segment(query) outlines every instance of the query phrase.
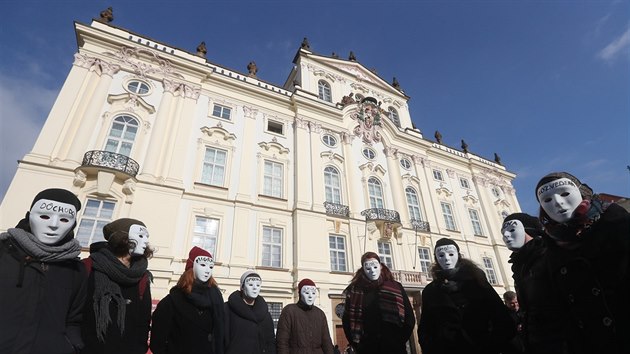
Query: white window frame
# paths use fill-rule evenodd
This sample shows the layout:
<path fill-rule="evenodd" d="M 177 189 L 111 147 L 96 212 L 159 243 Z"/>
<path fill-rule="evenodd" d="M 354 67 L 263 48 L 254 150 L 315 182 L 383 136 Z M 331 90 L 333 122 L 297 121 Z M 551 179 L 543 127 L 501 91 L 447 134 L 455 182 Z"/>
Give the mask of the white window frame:
<path fill-rule="evenodd" d="M 459 178 L 460 184 L 460 186 L 465 189 L 470 189 L 470 185 L 468 179 L 464 178 L 465 177 L 461 177 Z"/>
<path fill-rule="evenodd" d="M 110 152 L 130 157 L 139 128 L 139 124 L 138 119 L 130 115 L 124 114 L 120 114 L 113 119 L 109 129 L 104 148 L 104 150 Z M 122 125 L 122 129 L 117 131 L 121 131 L 120 136 L 111 135 L 113 134 L 115 125 Z M 115 148 L 110 147 L 110 142 L 115 143 Z M 129 133 L 130 129 L 135 129 L 135 132 Z M 129 138 L 128 134 L 132 134 L 133 136 Z"/>
<path fill-rule="evenodd" d="M 261 265 L 267 267 L 278 268 L 282 268 L 283 244 L 283 239 L 284 229 L 270 226 L 263 226 L 263 229 L 261 239 Z M 275 238 L 279 236 L 279 241 Z"/>
<path fill-rule="evenodd" d="M 342 200 L 341 180 L 341 176 L 339 172 L 335 167 L 331 166 L 327 166 L 324 170 L 324 178 L 325 196 L 325 200 L 330 203 L 342 204 L 343 198 Z"/>
<path fill-rule="evenodd" d="M 483 229 L 481 223 L 479 212 L 475 209 L 468 208 L 468 212 L 473 230 L 474 235 L 483 236 Z"/>
<path fill-rule="evenodd" d="M 203 159 L 201 176 L 200 179 L 202 183 L 215 186 L 224 187 L 225 183 L 225 178 L 227 169 L 228 151 L 223 149 L 219 149 L 211 146 L 206 146 Z M 222 165 L 217 162 L 217 157 L 220 153 L 224 154 L 224 159 Z M 214 151 L 214 158 L 212 161 L 208 160 L 208 154 L 210 151 Z M 204 180 L 204 176 L 206 169 L 210 170 L 210 175 L 208 180 Z M 222 172 L 216 172 L 222 170 Z"/>
<path fill-rule="evenodd" d="M 216 118 L 218 118 L 226 120 L 231 120 L 232 107 L 227 106 L 216 103 L 214 103 L 213 106 L 212 116 Z"/>
<path fill-rule="evenodd" d="M 136 95 L 141 96 L 145 96 L 151 93 L 151 86 L 147 83 L 141 80 L 136 79 L 132 79 L 132 80 L 127 81 L 124 86 L 125 90 Z M 130 86 L 134 84 L 136 84 L 136 88 L 131 88 Z M 144 88 L 145 92 L 141 92 Z"/>
<path fill-rule="evenodd" d="M 324 101 L 328 102 L 332 102 L 332 93 L 331 86 L 327 81 L 323 80 L 319 80 L 318 83 L 318 98 Z"/>
<path fill-rule="evenodd" d="M 401 158 L 399 162 L 400 162 L 401 167 L 406 170 L 410 170 L 412 166 L 412 164 L 410 160 L 406 158 Z"/>
<path fill-rule="evenodd" d="M 220 220 L 216 218 L 205 217 L 201 216 L 195 216 L 195 222 L 193 230 L 193 235 L 191 241 L 191 246 L 197 246 L 211 253 L 215 260 L 217 257 L 216 253 L 220 227 Z"/>
<path fill-rule="evenodd" d="M 400 127 L 400 119 L 397 110 L 393 107 L 391 105 L 388 109 L 388 115 L 391 121 L 398 127 Z"/>
<path fill-rule="evenodd" d="M 324 134 L 322 137 L 322 141 L 326 146 L 331 147 L 336 147 L 337 145 L 337 140 L 333 135 L 329 134 Z"/>
<path fill-rule="evenodd" d="M 453 208 L 451 204 L 446 202 L 441 202 L 441 208 L 443 217 L 445 224 L 447 230 L 453 231 L 457 231 L 457 227 L 453 211 Z"/>
<path fill-rule="evenodd" d="M 370 208 L 384 208 L 384 199 L 382 183 L 375 177 L 370 177 L 367 182 L 368 195 Z"/>
<path fill-rule="evenodd" d="M 362 149 L 362 154 L 366 159 L 370 160 L 374 160 L 376 157 L 376 153 L 373 149 L 366 147 Z"/>
<path fill-rule="evenodd" d="M 493 263 L 492 258 L 488 257 L 482 257 L 483 262 L 485 271 L 488 279 L 488 282 L 492 285 L 499 285 L 498 279 L 494 267 Z"/>
<path fill-rule="evenodd" d="M 380 239 L 377 243 L 378 254 L 381 261 L 384 264 L 391 270 L 395 269 L 394 267 L 392 247 L 390 242 L 384 241 L 380 241 Z"/>
<path fill-rule="evenodd" d="M 116 206 L 116 201 L 88 197 L 85 202 L 83 212 L 78 224 L 77 232 L 75 237 L 83 247 L 87 248 L 92 243 L 101 241 L 105 241 L 102 230 L 103 226 L 114 220 L 113 216 Z M 87 226 L 88 221 L 93 222 L 91 226 Z M 83 230 L 90 231 L 85 235 Z M 94 206 L 95 202 L 99 205 Z"/>
<path fill-rule="evenodd" d="M 345 240 L 345 236 L 341 235 L 333 234 L 329 234 L 329 251 L 330 257 L 331 271 L 342 272 L 347 272 L 347 249 Z"/>
<path fill-rule="evenodd" d="M 283 122 L 276 120 L 271 119 L 267 119 L 266 126 L 266 132 L 276 135 L 283 136 L 285 135 L 285 125 Z M 280 132 L 276 131 L 275 132 L 276 128 L 273 127 L 275 127 L 279 128 Z"/>
<path fill-rule="evenodd" d="M 418 255 L 420 262 L 420 271 L 426 274 L 427 278 L 428 279 L 432 279 L 431 275 L 430 270 L 432 262 L 431 254 L 431 250 L 427 247 L 418 247 Z"/>
<path fill-rule="evenodd" d="M 437 169 L 433 169 L 432 174 L 434 179 L 440 181 L 444 181 L 443 175 L 442 171 Z"/>
<path fill-rule="evenodd" d="M 410 220 L 422 220 L 422 214 L 420 206 L 420 200 L 418 194 L 414 188 L 410 186 L 405 188 L 405 193 L 408 209 Z"/>
<path fill-rule="evenodd" d="M 284 164 L 279 162 L 265 159 L 263 166 L 263 195 L 269 196 L 277 198 L 283 198 L 284 192 Z M 271 175 L 267 171 L 267 166 L 271 166 Z M 280 173 L 276 173 L 278 168 Z"/>

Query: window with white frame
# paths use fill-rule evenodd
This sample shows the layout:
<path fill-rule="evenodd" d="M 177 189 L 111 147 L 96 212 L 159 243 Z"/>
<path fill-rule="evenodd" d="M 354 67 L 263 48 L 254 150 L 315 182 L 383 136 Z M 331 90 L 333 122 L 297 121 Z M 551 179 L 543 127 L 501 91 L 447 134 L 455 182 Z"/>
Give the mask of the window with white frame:
<path fill-rule="evenodd" d="M 494 285 L 498 285 L 498 280 L 494 268 L 492 259 L 489 257 L 483 257 L 483 262 L 487 277 L 490 284 Z"/>
<path fill-rule="evenodd" d="M 431 172 L 433 172 L 433 178 L 436 180 L 440 181 L 444 181 L 443 175 L 441 171 L 439 170 L 435 170 L 435 169 Z"/>
<path fill-rule="evenodd" d="M 494 197 L 499 198 L 501 197 L 501 191 L 498 187 L 494 186 L 496 187 L 492 187 L 491 191 Z"/>
<path fill-rule="evenodd" d="M 452 207 L 449 203 L 443 202 L 441 202 L 441 207 L 443 216 L 445 223 L 447 231 L 448 230 L 457 231 L 456 227 L 453 212 Z"/>
<path fill-rule="evenodd" d="M 419 199 L 417 194 L 415 190 L 411 187 L 407 187 L 405 190 L 408 208 L 410 219 L 415 220 L 422 220 L 421 210 L 420 208 Z"/>
<path fill-rule="evenodd" d="M 325 145 L 329 147 L 335 147 L 337 144 L 337 140 L 333 135 L 329 134 L 325 134 L 322 136 L 322 140 Z"/>
<path fill-rule="evenodd" d="M 229 107 L 218 104 L 214 104 L 213 109 L 212 115 L 216 117 L 228 120 L 230 120 L 231 116 L 231 110 L 233 110 Z"/>
<path fill-rule="evenodd" d="M 331 166 L 327 166 L 324 171 L 325 197 L 327 202 L 332 203 L 341 204 L 342 201 L 341 196 L 341 190 L 340 175 L 337 169 Z"/>
<path fill-rule="evenodd" d="M 472 225 L 473 229 L 475 235 L 483 235 L 483 233 L 480 220 L 478 211 L 475 209 L 468 209 L 468 211 Z"/>
<path fill-rule="evenodd" d="M 267 302 L 268 308 L 268 310 L 272 318 L 274 327 L 274 330 L 277 330 L 277 328 L 280 316 L 283 308 L 283 304 L 280 302 Z"/>
<path fill-rule="evenodd" d="M 363 156 L 367 159 L 369 160 L 373 160 L 376 156 L 376 152 L 373 149 L 365 147 L 362 151 Z"/>
<path fill-rule="evenodd" d="M 201 180 L 202 183 L 210 185 L 224 187 L 224 182 L 226 166 L 227 152 L 223 150 L 207 147 L 204 158 Z"/>
<path fill-rule="evenodd" d="M 283 164 L 267 160 L 265 160 L 264 163 L 263 190 L 263 194 L 269 196 L 280 198 L 284 197 L 283 196 Z"/>
<path fill-rule="evenodd" d="M 400 164 L 402 168 L 406 170 L 410 170 L 412 165 L 409 159 L 405 158 L 401 158 L 403 159 L 400 159 Z"/>
<path fill-rule="evenodd" d="M 381 183 L 378 179 L 374 177 L 370 177 L 367 182 L 368 186 L 368 190 L 370 205 L 371 208 L 384 208 L 383 192 Z"/>
<path fill-rule="evenodd" d="M 106 143 L 105 150 L 106 151 L 123 155 L 130 156 L 133 145 L 138 129 L 138 121 L 131 116 L 121 115 L 114 118 Z"/>
<path fill-rule="evenodd" d="M 262 246 L 262 260 L 261 265 L 263 266 L 281 268 L 282 264 L 281 260 L 282 254 L 282 239 L 283 229 L 265 226 L 263 227 Z"/>
<path fill-rule="evenodd" d="M 346 252 L 345 237 L 338 235 L 329 235 L 329 247 L 330 253 L 331 271 L 347 272 L 346 261 Z"/>
<path fill-rule="evenodd" d="M 432 262 L 430 249 L 425 247 L 418 247 L 418 250 L 420 262 L 420 271 L 426 274 L 428 279 L 431 279 L 430 269 Z"/>
<path fill-rule="evenodd" d="M 469 181 L 465 178 L 461 177 L 459 180 L 460 182 L 460 186 L 465 189 L 470 189 Z"/>
<path fill-rule="evenodd" d="M 276 121 L 272 120 L 268 120 L 267 123 L 267 131 L 275 134 L 284 135 L 284 124 L 281 122 Z"/>
<path fill-rule="evenodd" d="M 388 109 L 388 114 L 391 121 L 398 127 L 400 127 L 400 121 L 399 116 L 397 110 L 393 107 L 390 106 Z"/>
<path fill-rule="evenodd" d="M 150 90 L 149 85 L 144 82 L 137 80 L 132 80 L 127 83 L 126 89 L 130 92 L 139 95 L 143 95 L 148 94 Z"/>
<path fill-rule="evenodd" d="M 386 265 L 390 270 L 394 270 L 393 263 L 391 244 L 388 242 L 383 241 L 379 241 L 377 242 L 378 254 L 382 263 Z"/>
<path fill-rule="evenodd" d="M 87 247 L 94 242 L 105 241 L 102 230 L 105 225 L 112 221 L 113 214 L 116 202 L 111 201 L 101 200 L 92 198 L 88 198 L 80 221 L 78 230 L 76 234 L 76 238 L 82 247 Z"/>
<path fill-rule="evenodd" d="M 219 226 L 219 221 L 218 219 L 202 217 L 197 216 L 195 219 L 195 224 L 194 231 L 192 239 L 192 246 L 196 246 L 206 250 L 216 257 L 215 253 L 218 236 Z"/>
<path fill-rule="evenodd" d="M 332 102 L 331 89 L 330 84 L 323 80 L 319 80 L 318 85 L 318 98 L 327 102 Z"/>

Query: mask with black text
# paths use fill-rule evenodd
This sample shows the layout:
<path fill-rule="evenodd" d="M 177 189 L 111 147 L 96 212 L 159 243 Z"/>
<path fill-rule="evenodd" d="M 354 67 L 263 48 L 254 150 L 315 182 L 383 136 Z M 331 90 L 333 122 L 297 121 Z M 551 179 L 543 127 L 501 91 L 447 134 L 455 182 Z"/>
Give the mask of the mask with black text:
<path fill-rule="evenodd" d="M 135 256 L 139 256 L 143 255 L 146 249 L 148 244 L 149 234 L 147 229 L 145 226 L 134 224 L 130 226 L 128 234 L 129 240 L 134 246 L 130 251 L 130 255 Z"/>
<path fill-rule="evenodd" d="M 256 277 L 249 277 L 245 279 L 245 280 L 242 287 L 242 290 L 244 294 L 247 298 L 254 299 L 259 295 L 261 288 L 262 281 L 260 278 Z"/>
<path fill-rule="evenodd" d="M 44 244 L 51 245 L 55 244 L 64 238 L 74 227 L 76 219 L 76 208 L 74 205 L 47 199 L 41 199 L 33 204 L 29 214 L 29 225 L 32 233 L 38 240 Z"/>
<path fill-rule="evenodd" d="M 541 186 L 537 191 L 537 198 L 542 208 L 552 220 L 561 223 L 565 223 L 571 219 L 575 210 L 582 201 L 582 197 L 579 188 L 574 182 L 567 178 L 561 178 L 552 181 Z"/>
<path fill-rule="evenodd" d="M 363 269 L 368 279 L 372 281 L 379 279 L 381 272 L 381 266 L 380 262 L 376 259 L 372 258 L 367 258 L 363 264 Z"/>
<path fill-rule="evenodd" d="M 197 256 L 193 263 L 193 271 L 195 278 L 202 283 L 206 283 L 212 277 L 214 265 L 214 261 L 211 257 L 203 256 Z"/>

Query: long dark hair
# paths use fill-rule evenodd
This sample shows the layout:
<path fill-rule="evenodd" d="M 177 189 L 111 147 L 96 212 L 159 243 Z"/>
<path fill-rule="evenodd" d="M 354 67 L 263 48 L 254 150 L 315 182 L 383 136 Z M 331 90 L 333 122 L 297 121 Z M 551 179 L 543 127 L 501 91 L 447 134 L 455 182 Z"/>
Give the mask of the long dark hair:
<path fill-rule="evenodd" d="M 117 257 L 123 257 L 129 254 L 130 250 L 132 250 L 135 246 L 135 242 L 130 242 L 129 236 L 130 235 L 126 232 L 117 231 L 117 232 L 112 233 L 108 240 L 108 247 L 113 254 Z M 154 253 L 154 249 L 148 244 L 142 256 L 147 259 L 152 258 Z"/>
<path fill-rule="evenodd" d="M 386 281 L 390 281 L 394 280 L 393 276 L 389 268 L 385 264 L 381 262 L 380 258 L 375 252 L 367 251 L 361 258 L 361 268 L 357 269 L 351 281 L 351 285 L 366 285 L 372 282 L 367 278 L 363 269 L 363 264 L 366 259 L 374 259 L 378 260 L 381 266 L 381 274 L 378 282 Z"/>

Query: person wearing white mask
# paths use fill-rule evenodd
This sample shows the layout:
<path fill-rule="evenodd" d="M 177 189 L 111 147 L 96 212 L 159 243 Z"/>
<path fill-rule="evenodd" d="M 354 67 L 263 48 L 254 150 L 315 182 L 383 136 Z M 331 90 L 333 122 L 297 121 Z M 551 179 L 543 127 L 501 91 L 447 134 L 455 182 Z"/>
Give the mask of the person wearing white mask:
<path fill-rule="evenodd" d="M 73 231 L 76 225 L 77 213 L 81 208 L 81 203 L 73 193 L 64 189 L 46 189 L 35 196 L 25 218 L 21 220 L 15 228 L 11 228 L 0 234 L 0 353 L 35 353 L 68 354 L 78 352 L 83 346 L 80 330 L 81 313 L 86 296 L 85 270 L 78 257 L 81 250 L 79 242 L 75 240 Z"/>
<path fill-rule="evenodd" d="M 497 293 L 488 282 L 484 272 L 471 261 L 463 258 L 457 243 L 449 238 L 442 238 L 436 242 L 434 252 L 436 262 L 432 266 L 431 270 L 433 281 L 422 291 L 422 308 L 418 330 L 419 343 L 424 354 L 447 353 L 496 354 L 508 349 L 511 341 L 516 335 L 516 329 L 508 311 Z"/>
<path fill-rule="evenodd" d="M 224 308 L 225 316 L 225 354 L 276 354 L 276 346 L 273 321 L 265 299 L 260 295 L 262 280 L 259 274 L 254 271 L 248 270 L 241 275 L 240 282 L 240 290 L 236 290 L 229 296 Z"/>
<path fill-rule="evenodd" d="M 316 285 L 311 279 L 305 278 L 300 281 L 298 285 L 299 301 L 295 304 L 289 304 L 283 308 L 278 323 L 276 338 L 277 338 L 277 354 L 334 354 L 333 346 L 329 331 L 328 322 L 323 311 L 314 305 L 317 295 L 317 290 Z"/>
<path fill-rule="evenodd" d="M 545 256 L 550 265 L 548 270 L 556 297 L 561 300 L 560 308 L 564 311 L 569 321 L 565 328 L 569 352 L 574 353 L 630 353 L 630 304 L 627 299 L 630 289 L 630 214 L 618 204 L 603 203 L 590 187 L 568 172 L 553 172 L 541 178 L 534 191 L 540 205 L 539 218 L 544 228 L 548 251 Z"/>
<path fill-rule="evenodd" d="M 159 302 L 153 314 L 152 321 L 150 348 L 153 354 L 223 354 L 223 333 L 224 319 L 223 298 L 213 275 L 214 267 L 214 259 L 208 251 L 196 246 L 190 250 L 185 269 L 176 286 L 171 289 L 168 295 Z"/>
<path fill-rule="evenodd" d="M 147 269 L 149 260 L 153 254 L 153 249 L 148 245 L 149 233 L 145 224 L 137 219 L 122 218 L 103 226 L 104 242 L 96 242 L 90 245 L 90 256 L 83 261 L 88 271 L 88 297 L 84 309 L 84 321 L 82 327 L 82 333 L 86 345 L 81 354 L 107 354 L 112 353 L 145 354 L 148 348 L 148 336 L 151 317 L 151 301 L 150 282 L 151 276 Z"/>
<path fill-rule="evenodd" d="M 350 344 L 357 353 L 385 353 L 398 354 L 407 353 L 406 346 L 415 325 L 415 316 L 408 297 L 403 287 L 399 282 L 395 281 L 391 272 L 387 266 L 381 262 L 380 258 L 375 252 L 366 252 L 361 258 L 361 267 L 356 272 L 348 287 L 344 290 L 345 300 L 345 307 L 342 319 L 344 333 Z"/>

